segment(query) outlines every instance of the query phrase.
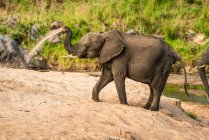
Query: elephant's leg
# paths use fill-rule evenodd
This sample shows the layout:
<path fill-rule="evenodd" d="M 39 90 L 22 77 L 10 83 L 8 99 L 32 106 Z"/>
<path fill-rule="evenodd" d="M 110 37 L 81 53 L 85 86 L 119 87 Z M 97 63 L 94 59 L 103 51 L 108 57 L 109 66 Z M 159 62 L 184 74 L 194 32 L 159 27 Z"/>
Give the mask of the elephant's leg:
<path fill-rule="evenodd" d="M 158 111 L 159 109 L 159 107 L 161 95 L 163 91 L 166 84 L 169 73 L 169 71 L 168 71 L 165 73 L 160 74 L 160 73 L 154 78 L 151 86 L 153 87 L 153 100 L 151 104 L 151 107 L 149 109 L 153 111 Z"/>
<path fill-rule="evenodd" d="M 93 100 L 98 102 L 100 101 L 99 98 L 99 93 L 102 89 L 103 88 L 109 83 L 112 81 L 113 81 L 113 76 L 111 70 L 107 69 L 109 68 L 103 67 L 103 70 L 100 78 L 94 87 L 92 93 L 92 98 Z"/>
<path fill-rule="evenodd" d="M 153 99 L 153 90 L 151 86 L 150 87 L 150 95 L 148 100 L 144 107 L 145 109 L 149 109 L 152 103 Z"/>
<path fill-rule="evenodd" d="M 154 94 L 153 92 L 154 96 L 153 94 L 153 101 L 150 108 L 149 109 L 153 111 L 158 111 L 159 109 L 160 98 L 162 93 L 162 91 L 157 89 L 155 89 L 153 90 Z"/>
<path fill-rule="evenodd" d="M 128 105 L 127 100 L 125 86 L 125 79 L 127 74 L 127 70 L 128 64 L 127 59 L 124 57 L 120 58 L 122 59 L 118 59 L 114 61 L 112 65 L 112 69 L 114 80 L 118 95 L 121 105 L 122 104 Z"/>
<path fill-rule="evenodd" d="M 116 69 L 114 72 L 113 70 L 113 75 L 115 84 L 117 91 L 119 99 L 121 104 L 126 104 L 126 105 L 128 104 L 127 101 L 125 86 L 125 74 L 124 74 L 120 71 L 119 73 Z"/>
<path fill-rule="evenodd" d="M 208 81 L 205 70 L 205 67 L 200 67 L 202 68 L 198 68 L 198 72 L 202 81 L 203 84 L 208 95 L 208 96 L 209 97 L 209 88 Z M 209 100 L 209 98 L 208 97 L 208 100 Z"/>
<path fill-rule="evenodd" d="M 203 84 L 208 95 L 208 102 L 209 100 L 209 86 L 207 76 L 205 70 L 205 66 L 208 65 L 209 65 L 209 45 L 202 54 L 200 58 L 197 62 L 197 64 L 198 72 Z"/>
<path fill-rule="evenodd" d="M 125 78 L 120 77 L 118 76 L 114 76 L 114 79 L 117 91 L 119 99 L 121 104 L 123 104 L 127 105 L 128 104 L 127 101 L 126 93 L 125 88 Z"/>

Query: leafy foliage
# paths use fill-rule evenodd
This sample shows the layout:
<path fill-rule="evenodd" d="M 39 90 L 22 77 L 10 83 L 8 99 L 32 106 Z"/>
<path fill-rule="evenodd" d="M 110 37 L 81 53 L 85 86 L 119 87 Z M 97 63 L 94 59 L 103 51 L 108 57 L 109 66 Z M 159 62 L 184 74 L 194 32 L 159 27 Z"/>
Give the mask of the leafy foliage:
<path fill-rule="evenodd" d="M 135 29 L 139 31 L 139 33 L 146 34 L 156 34 L 164 36 L 174 50 L 178 52 L 189 65 L 194 65 L 198 57 L 208 44 L 200 46 L 197 45 L 188 41 L 186 32 L 189 28 L 208 37 L 209 37 L 209 4 L 207 1 L 197 0 L 180 0 L 182 1 L 170 0 L 92 0 L 87 1 L 85 0 L 77 1 L 79 0 L 45 0 L 47 1 L 41 0 L 38 1 L 34 0 L 10 0 L 3 3 L 6 10 L 0 16 L 0 34 L 11 34 L 14 38 L 20 41 L 22 46 L 31 49 L 38 40 L 35 41 L 28 37 L 28 33 L 31 29 L 32 25 L 37 24 L 41 25 L 38 31 L 42 37 L 50 30 L 50 23 L 56 20 L 64 21 L 66 25 L 72 28 L 73 34 L 73 43 L 77 42 L 81 37 L 88 32 L 104 32 L 113 29 L 118 29 L 123 31 L 127 31 L 131 29 Z M 49 61 L 55 61 L 60 65 L 62 65 L 66 68 L 73 63 L 88 63 L 93 62 L 97 63 L 97 60 L 92 61 L 88 60 L 70 59 L 60 57 L 67 54 L 62 43 L 55 44 L 45 43 L 45 48 L 41 54 L 49 59 Z M 16 17 L 20 17 L 16 26 L 10 26 L 6 24 L 7 15 L 15 15 Z"/>

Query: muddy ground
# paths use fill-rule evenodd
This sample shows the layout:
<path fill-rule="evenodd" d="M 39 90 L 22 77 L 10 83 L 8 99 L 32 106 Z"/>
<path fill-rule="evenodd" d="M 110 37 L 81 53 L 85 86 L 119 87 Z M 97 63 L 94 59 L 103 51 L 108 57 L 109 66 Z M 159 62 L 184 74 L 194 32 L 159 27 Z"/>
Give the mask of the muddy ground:
<path fill-rule="evenodd" d="M 119 104 L 115 87 L 113 82 L 103 89 L 100 94 L 102 101 L 98 103 L 91 100 L 91 93 L 92 89 L 99 77 L 97 77 L 98 73 L 94 73 L 56 72 L 41 72 L 29 70 L 17 69 L 10 69 L 0 68 L 0 129 L 0 140 L 52 140 L 62 140 L 66 139 L 71 140 L 88 140 L 92 139 L 99 140 L 152 140 L 156 139 L 177 140 L 208 140 L 209 124 L 209 106 L 185 102 L 181 102 L 181 107 L 177 106 L 178 100 L 169 98 L 163 96 L 162 98 L 159 112 L 155 112 L 143 109 L 143 106 L 146 102 L 149 95 L 149 90 L 148 86 L 128 79 L 126 81 L 126 87 L 129 106 Z M 170 75 L 168 83 L 176 82 L 178 83 L 183 82 L 183 76 L 174 75 Z M 198 115 L 197 119 L 195 120 L 188 116 L 186 112 L 192 112 Z M 188 82 L 192 81 L 202 84 L 197 76 L 193 76 Z"/>

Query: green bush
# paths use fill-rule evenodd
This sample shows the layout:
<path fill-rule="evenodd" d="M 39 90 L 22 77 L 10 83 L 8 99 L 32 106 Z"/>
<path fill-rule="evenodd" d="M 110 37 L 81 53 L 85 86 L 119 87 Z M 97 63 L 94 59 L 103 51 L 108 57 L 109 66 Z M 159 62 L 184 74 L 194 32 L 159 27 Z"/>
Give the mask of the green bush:
<path fill-rule="evenodd" d="M 196 4 L 201 5 L 202 4 L 202 0 L 185 0 L 186 3 L 191 4 Z"/>
<path fill-rule="evenodd" d="M 209 5 L 205 4 L 203 5 L 201 0 L 185 0 L 183 3 L 175 0 L 103 0 L 102 2 L 98 0 L 83 1 L 72 0 L 59 2 L 50 0 L 44 1 L 40 6 L 35 0 L 9 0 L 6 5 L 7 12 L 3 12 L 0 16 L 4 21 L 0 21 L 0 34 L 10 34 L 17 40 L 22 40 L 21 46 L 29 48 L 30 51 L 39 40 L 42 37 L 50 31 L 50 25 L 52 21 L 59 20 L 64 21 L 66 25 L 72 29 L 73 33 L 72 43 L 76 43 L 82 36 L 88 32 L 103 32 L 114 29 L 118 29 L 122 31 L 127 31 L 133 28 L 144 34 L 156 34 L 164 36 L 166 40 L 173 48 L 176 51 L 181 55 L 188 65 L 193 65 L 201 54 L 206 45 L 199 46 L 187 40 L 187 32 L 190 28 L 199 33 L 204 34 L 209 38 L 209 28 L 208 24 L 209 14 Z M 44 57 L 48 58 L 50 62 L 54 61 L 67 68 L 71 67 L 70 65 L 76 66 L 79 62 L 85 67 L 84 63 L 91 65 L 90 62 L 97 63 L 98 61 L 83 60 L 75 59 L 69 59 L 61 57 L 67 54 L 63 46 L 63 42 L 54 45 L 47 42 L 41 54 Z M 30 39 L 28 36 L 29 31 L 34 24 L 40 24 L 40 28 L 38 31 L 40 35 L 39 39 L 35 41 Z M 7 15 L 13 15 L 18 16 L 22 19 L 18 21 L 17 26 L 13 27 L 6 24 Z M 47 1 L 51 3 L 47 8 Z"/>
<path fill-rule="evenodd" d="M 7 34 L 9 32 L 6 26 L 4 26 L 0 25 L 0 34 Z"/>
<path fill-rule="evenodd" d="M 201 20 L 196 21 L 193 27 L 193 29 L 200 32 L 201 33 L 202 33 L 208 37 L 209 37 L 209 23 L 208 25 L 209 22 L 208 21 L 204 19 L 199 19 Z"/>

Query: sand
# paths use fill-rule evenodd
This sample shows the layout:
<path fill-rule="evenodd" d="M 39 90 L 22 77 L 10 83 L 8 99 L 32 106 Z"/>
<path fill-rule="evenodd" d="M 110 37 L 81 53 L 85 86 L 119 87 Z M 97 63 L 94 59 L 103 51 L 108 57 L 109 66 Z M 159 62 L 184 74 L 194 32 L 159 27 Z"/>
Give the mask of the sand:
<path fill-rule="evenodd" d="M 101 91 L 100 96 L 101 102 L 95 102 L 91 100 L 91 95 L 92 89 L 99 77 L 90 76 L 88 73 L 58 72 L 40 72 L 31 70 L 17 69 L 12 69 L 0 68 L 0 128 L 0 140 L 156 140 L 209 140 L 209 120 L 207 117 L 196 120 L 192 119 L 185 113 L 186 109 L 196 108 L 189 103 L 183 103 L 183 109 L 174 105 L 175 99 L 168 98 L 163 96 L 162 98 L 159 112 L 155 112 L 143 109 L 143 106 L 146 102 L 149 95 L 149 90 L 148 86 L 128 79 L 126 81 L 126 87 L 129 106 L 119 104 L 117 94 L 113 81 Z M 209 109 L 206 105 L 201 112 L 205 112 L 206 117 L 209 113 Z"/>

